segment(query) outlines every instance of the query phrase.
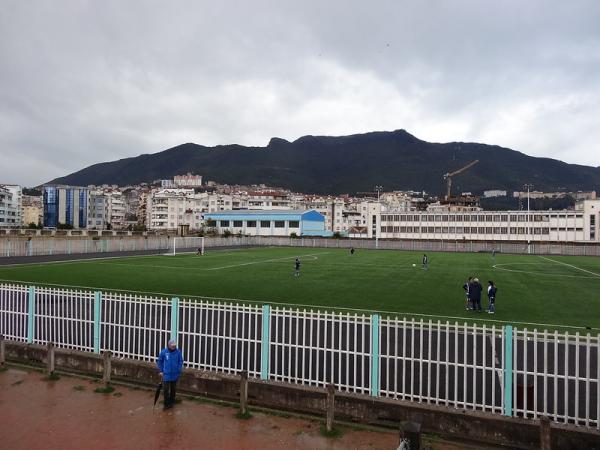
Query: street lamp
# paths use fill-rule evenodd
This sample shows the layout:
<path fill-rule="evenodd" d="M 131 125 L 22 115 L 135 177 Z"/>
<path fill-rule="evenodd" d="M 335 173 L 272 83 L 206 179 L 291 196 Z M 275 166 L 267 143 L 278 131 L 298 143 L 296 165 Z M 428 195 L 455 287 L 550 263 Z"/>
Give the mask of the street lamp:
<path fill-rule="evenodd" d="M 377 193 L 378 212 L 379 216 L 380 217 L 381 217 L 380 196 L 380 192 L 383 190 L 383 186 L 379 185 L 375 185 L 374 189 Z M 381 221 L 380 220 L 378 225 L 377 220 L 376 218 L 375 228 L 376 248 L 378 248 L 378 241 L 380 225 Z"/>
<path fill-rule="evenodd" d="M 533 184 L 532 184 L 526 183 L 528 184 L 524 184 L 523 189 L 527 189 L 527 241 L 528 245 L 527 249 L 529 254 L 531 252 L 530 245 L 531 230 L 530 221 L 530 191 L 533 187 Z"/>

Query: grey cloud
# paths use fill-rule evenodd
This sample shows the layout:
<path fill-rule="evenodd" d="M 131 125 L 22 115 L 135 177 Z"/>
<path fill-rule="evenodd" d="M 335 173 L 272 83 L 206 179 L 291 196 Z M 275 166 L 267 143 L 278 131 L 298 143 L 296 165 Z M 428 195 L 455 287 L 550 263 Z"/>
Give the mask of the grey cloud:
<path fill-rule="evenodd" d="M 476 141 L 507 146 L 533 155 L 560 158 L 568 162 L 599 165 L 600 107 L 600 4 L 595 1 L 523 1 L 435 0 L 418 2 L 405 0 L 304 2 L 246 1 L 203 2 L 122 1 L 8 1 L 0 8 L 0 182 L 40 183 L 97 162 L 154 152 L 188 141 L 209 145 L 232 143 L 264 146 L 273 135 L 292 140 L 304 134 L 342 134 L 403 127 L 423 139 L 433 141 Z"/>

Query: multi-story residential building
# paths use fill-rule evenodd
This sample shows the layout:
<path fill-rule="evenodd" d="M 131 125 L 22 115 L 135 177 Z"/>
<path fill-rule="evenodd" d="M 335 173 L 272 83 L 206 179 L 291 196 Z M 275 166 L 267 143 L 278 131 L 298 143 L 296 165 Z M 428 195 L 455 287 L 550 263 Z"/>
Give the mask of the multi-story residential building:
<path fill-rule="evenodd" d="M 20 186 L 14 185 L 0 185 L 0 228 L 19 228 L 22 224 L 22 191 Z"/>
<path fill-rule="evenodd" d="M 102 191 L 90 191 L 88 199 L 88 218 L 87 216 L 88 223 L 87 228 L 101 230 L 106 229 L 107 225 L 108 209 L 108 202 L 107 198 Z"/>
<path fill-rule="evenodd" d="M 123 229 L 125 226 L 125 219 L 126 211 L 122 193 L 120 190 L 112 190 L 104 192 L 107 200 L 107 228 L 109 223 L 111 229 Z"/>
<path fill-rule="evenodd" d="M 344 231 L 343 220 L 344 200 L 339 198 L 328 196 L 305 196 L 304 198 L 296 202 L 295 207 L 310 210 L 314 210 L 320 213 L 324 217 L 325 229 L 329 231 L 338 232 Z"/>
<path fill-rule="evenodd" d="M 290 210 L 290 200 L 287 193 L 283 192 L 266 190 L 267 191 L 252 191 L 247 194 L 247 206 L 249 210 Z"/>
<path fill-rule="evenodd" d="M 43 196 L 44 218 L 44 227 L 55 228 L 65 225 L 78 229 L 87 227 L 88 199 L 88 189 L 83 187 L 61 186 L 45 186 Z"/>
<path fill-rule="evenodd" d="M 202 186 L 202 176 L 198 175 L 194 175 L 188 172 L 186 175 L 178 175 L 174 176 L 173 182 L 175 187 L 184 188 L 194 188 Z"/>
<path fill-rule="evenodd" d="M 491 198 L 506 197 L 507 195 L 507 191 L 505 190 L 487 190 L 483 192 L 483 197 L 486 198 Z"/>
<path fill-rule="evenodd" d="M 471 240 L 569 242 L 600 242 L 599 228 L 600 216 L 600 200 L 585 200 L 577 205 L 576 209 L 572 211 L 477 211 L 399 212 L 385 211 L 381 213 L 380 238 L 447 240 Z M 374 230 L 370 228 L 367 237 L 375 237 Z"/>
<path fill-rule="evenodd" d="M 146 204 L 147 229 L 160 230 L 175 230 L 182 226 L 187 226 L 192 230 L 200 230 L 203 225 L 202 213 L 232 210 L 235 204 L 240 205 L 241 199 L 234 200 L 235 196 L 230 195 L 213 193 L 195 193 L 193 189 L 159 189 L 151 192 L 148 196 Z"/>
<path fill-rule="evenodd" d="M 22 195 L 22 226 L 29 226 L 31 223 L 37 226 L 42 225 L 43 221 L 43 196 L 36 196 Z"/>

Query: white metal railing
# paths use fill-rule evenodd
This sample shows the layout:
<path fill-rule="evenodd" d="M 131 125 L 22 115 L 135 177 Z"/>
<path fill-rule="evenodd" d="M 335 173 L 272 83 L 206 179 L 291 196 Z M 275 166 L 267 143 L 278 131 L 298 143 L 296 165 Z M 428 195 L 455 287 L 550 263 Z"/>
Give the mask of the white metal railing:
<path fill-rule="evenodd" d="M 504 336 L 502 328 L 444 322 L 420 321 L 393 318 L 382 319 L 380 332 L 381 384 L 381 395 L 388 397 L 467 409 L 502 413 L 504 409 L 502 383 L 502 364 Z"/>
<path fill-rule="evenodd" d="M 119 357 L 153 362 L 170 337 L 177 340 L 184 355 L 186 367 L 229 373 L 248 372 L 251 377 L 321 387 L 331 383 L 342 391 L 506 415 L 535 418 L 545 415 L 558 422 L 600 429 L 600 335 L 520 329 L 508 325 L 500 327 L 429 321 L 371 315 L 217 302 L 209 299 L 185 299 L 4 284 L 0 284 L 0 333 L 8 339 L 41 344 L 53 342 L 56 346 L 98 353 L 107 349 Z"/>
<path fill-rule="evenodd" d="M 28 334 L 28 290 L 27 286 L 10 284 L 0 284 L 0 334 L 3 334 L 6 338 L 18 341 L 26 341 Z"/>
<path fill-rule="evenodd" d="M 210 370 L 231 373 L 238 373 L 244 370 L 251 376 L 260 377 L 262 315 L 260 306 L 217 303 L 206 301 L 183 300 L 179 304 L 179 340 L 181 344 L 181 349 L 185 354 L 186 366 L 206 370 Z"/>
<path fill-rule="evenodd" d="M 600 398 L 598 393 L 600 386 L 599 362 L 600 358 L 600 336 L 593 336 L 589 333 L 582 335 L 578 333 L 573 334 L 522 329 L 515 332 L 513 336 L 513 397 L 516 401 L 514 408 L 515 415 L 536 418 L 549 415 L 555 422 L 569 423 L 600 428 L 598 420 L 600 416 Z"/>
<path fill-rule="evenodd" d="M 371 344 L 371 320 L 370 316 L 331 312 L 311 311 L 276 307 L 271 311 L 270 362 L 269 378 L 278 381 L 324 387 L 328 384 L 334 384 L 340 391 L 360 393 L 369 393 L 371 384 L 370 372 L 372 351 Z"/>
<path fill-rule="evenodd" d="M 38 344 L 45 344 L 51 341 L 58 346 L 87 351 L 93 351 L 93 327 L 94 323 L 93 310 L 94 293 L 89 291 L 74 290 L 54 288 L 39 287 L 35 289 L 34 318 L 34 333 L 32 342 Z"/>
<path fill-rule="evenodd" d="M 102 293 L 101 301 L 100 334 L 100 341 L 99 350 L 104 351 L 110 351 L 117 356 L 139 360 L 154 361 L 162 348 L 164 348 L 171 334 L 171 304 L 166 298 L 162 298 L 116 293 Z"/>

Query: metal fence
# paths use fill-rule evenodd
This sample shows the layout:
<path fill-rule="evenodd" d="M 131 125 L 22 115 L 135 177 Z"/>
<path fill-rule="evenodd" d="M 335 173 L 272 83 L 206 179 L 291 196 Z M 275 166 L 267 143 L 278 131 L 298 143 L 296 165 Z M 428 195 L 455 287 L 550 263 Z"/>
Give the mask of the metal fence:
<path fill-rule="evenodd" d="M 341 391 L 491 413 L 532 418 L 547 416 L 557 422 L 600 429 L 600 339 L 600 335 L 521 329 L 438 322 L 371 315 L 216 302 L 206 299 L 162 298 L 116 293 L 33 287 L 0 283 L 0 333 L 12 340 L 41 344 L 52 342 L 57 346 L 97 353 L 108 350 L 120 357 L 153 362 L 170 337 L 178 341 L 187 367 L 229 373 L 244 371 L 257 378 L 320 387 L 332 383 Z"/>
<path fill-rule="evenodd" d="M 442 240 L 385 240 L 381 239 L 377 242 L 372 239 L 339 239 L 311 237 L 296 238 L 269 236 L 232 236 L 227 238 L 221 237 L 205 237 L 205 248 L 234 247 L 258 247 L 263 246 L 337 248 L 378 249 L 430 252 L 489 252 L 493 250 L 497 252 L 515 254 L 600 256 L 600 245 L 591 243 L 566 243 L 526 242 Z M 56 237 L 35 237 L 30 239 L 14 237 L 0 238 L 0 257 L 38 256 L 80 254 L 92 254 L 152 251 L 168 253 L 173 251 L 173 237 L 163 236 L 124 236 L 109 238 Z M 187 249 L 189 251 L 197 251 L 196 247 Z"/>

